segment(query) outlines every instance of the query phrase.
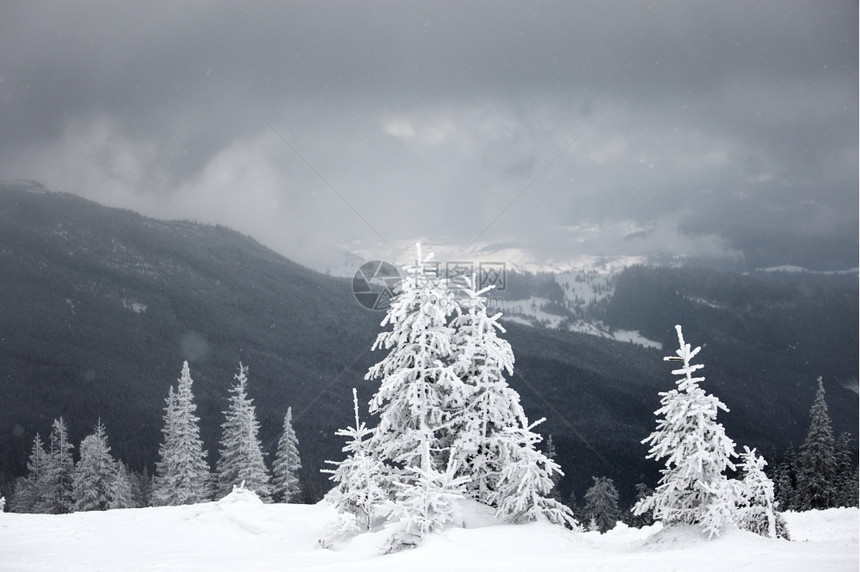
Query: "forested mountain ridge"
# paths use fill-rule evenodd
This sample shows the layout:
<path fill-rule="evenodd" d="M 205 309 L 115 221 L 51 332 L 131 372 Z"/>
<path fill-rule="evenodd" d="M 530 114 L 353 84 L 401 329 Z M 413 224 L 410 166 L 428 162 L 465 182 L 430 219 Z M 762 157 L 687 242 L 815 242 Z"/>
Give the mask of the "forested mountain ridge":
<path fill-rule="evenodd" d="M 202 436 L 213 466 L 229 387 L 240 360 L 249 367 L 249 395 L 256 401 L 262 441 L 271 461 L 286 408 L 292 406 L 303 462 L 303 478 L 319 489 L 327 484 L 319 472 L 325 458 L 340 458 L 342 442 L 333 432 L 351 422 L 351 386 L 365 404 L 376 388 L 362 378 L 383 353 L 369 351 L 384 314 L 366 310 L 353 299 L 350 280 L 329 277 L 295 264 L 230 229 L 187 222 L 163 222 L 24 183 L 0 183 L 0 469 L 6 479 L 22 474 L 34 433 L 46 436 L 52 419 L 64 415 L 76 444 L 101 417 L 108 430 L 114 454 L 137 470 L 153 465 L 161 435 L 164 400 L 185 359 L 190 362 Z M 781 453 L 790 440 L 798 447 L 805 433 L 817 375 L 824 375 L 835 430 L 857 430 L 857 396 L 841 387 L 857 370 L 856 290 L 842 284 L 817 283 L 775 291 L 758 278 L 704 271 L 633 268 L 621 276 L 607 311 L 607 323 L 638 330 L 672 348 L 673 323 L 683 323 L 689 342 L 701 346 L 707 387 L 733 410 L 720 417 L 734 441 Z M 628 500 L 637 480 L 655 481 L 657 465 L 644 459 L 646 448 L 639 442 L 653 430 L 659 392 L 672 388 L 671 367 L 660 359 L 668 353 L 586 335 L 505 323 L 517 363 L 510 385 L 516 388 L 531 419 L 548 418 L 538 431 L 553 434 L 559 462 L 568 475 L 560 485 L 565 496 L 572 486 L 580 497 L 595 475 L 612 476 Z M 795 332 L 798 359 L 787 359 L 780 336 Z M 718 292 L 705 296 L 690 280 L 699 275 Z M 810 335 L 831 354 L 809 353 Z M 727 292 L 736 292 L 736 305 L 721 303 Z M 808 324 L 816 316 L 827 318 L 821 327 Z M 745 299 L 749 312 L 735 311 Z"/>
<path fill-rule="evenodd" d="M 349 420 L 349 390 L 341 397 L 331 380 L 356 385 L 370 364 L 369 352 L 381 316 L 367 311 L 352 300 L 349 280 L 329 278 L 293 263 L 232 230 L 186 222 L 161 222 L 126 211 L 106 208 L 71 195 L 37 192 L 8 184 L 0 190 L 0 362 L 0 382 L 3 386 L 2 446 L 3 470 L 19 473 L 34 432 L 46 433 L 52 418 L 66 416 L 73 438 L 87 433 L 100 415 L 108 428 L 115 453 L 138 469 L 155 461 L 167 388 L 177 380 L 184 358 L 190 361 L 204 438 L 212 457 L 229 386 L 240 359 L 249 366 L 250 392 L 260 405 L 260 421 L 269 430 L 267 446 L 273 441 L 287 407 L 291 404 L 305 433 L 331 433 L 341 419 Z"/>

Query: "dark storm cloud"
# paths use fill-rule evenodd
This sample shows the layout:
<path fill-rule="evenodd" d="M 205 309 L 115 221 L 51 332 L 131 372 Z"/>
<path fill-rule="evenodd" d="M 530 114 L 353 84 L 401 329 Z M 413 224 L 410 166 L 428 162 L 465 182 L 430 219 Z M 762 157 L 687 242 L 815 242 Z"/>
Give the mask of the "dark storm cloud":
<path fill-rule="evenodd" d="M 552 255 L 662 250 L 735 255 L 747 245 L 768 243 L 756 230 L 767 229 L 774 245 L 796 231 L 842 261 L 857 251 L 857 6 L 851 2 L 742 2 L 493 2 L 233 3 L 6 2 L 0 22 L 0 177 L 36 178 L 53 187 L 159 216 L 186 217 L 231 225 L 307 262 L 330 246 L 350 245 L 388 255 L 386 244 L 419 237 L 468 244 L 493 221 L 480 240 L 510 240 Z M 625 240 L 618 230 L 633 223 L 652 230 Z"/>

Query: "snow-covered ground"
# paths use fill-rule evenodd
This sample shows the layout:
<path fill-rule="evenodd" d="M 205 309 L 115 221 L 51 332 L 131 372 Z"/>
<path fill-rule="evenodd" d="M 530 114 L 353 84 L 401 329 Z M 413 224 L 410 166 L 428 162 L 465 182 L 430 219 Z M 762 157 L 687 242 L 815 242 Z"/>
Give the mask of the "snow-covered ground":
<path fill-rule="evenodd" d="M 466 528 L 453 528 L 430 538 L 418 549 L 381 557 L 378 552 L 385 540 L 386 531 L 362 535 L 332 550 L 321 548 L 317 542 L 325 525 L 335 514 L 327 505 L 263 505 L 251 493 L 234 493 L 218 502 L 178 507 L 117 510 L 56 516 L 0 513 L 0 571 L 174 571 L 359 570 L 388 571 L 531 570 L 624 571 L 651 572 L 671 570 L 721 571 L 732 570 L 828 572 L 858 570 L 858 529 L 860 514 L 856 508 L 785 514 L 794 541 L 770 540 L 734 529 L 709 542 L 694 529 L 661 531 L 659 525 L 637 531 L 620 525 L 603 536 L 595 532 L 576 534 L 546 522 L 518 526 L 497 524 L 476 505 L 467 506 Z"/>

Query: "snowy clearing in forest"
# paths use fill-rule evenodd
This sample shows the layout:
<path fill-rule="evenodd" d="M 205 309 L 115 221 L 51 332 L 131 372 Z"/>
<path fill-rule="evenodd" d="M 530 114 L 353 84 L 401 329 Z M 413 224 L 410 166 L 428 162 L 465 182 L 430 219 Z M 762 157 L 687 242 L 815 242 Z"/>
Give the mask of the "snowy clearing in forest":
<path fill-rule="evenodd" d="M 605 570 L 642 572 L 672 570 L 716 571 L 754 569 L 760 572 L 814 571 L 818 572 L 858 570 L 858 527 L 860 520 L 858 509 L 836 509 L 785 514 L 794 541 L 770 540 L 734 529 L 709 542 L 697 529 L 662 530 L 658 524 L 638 531 L 620 524 L 603 536 L 595 532 L 575 534 L 555 525 L 541 522 L 518 526 L 497 524 L 484 508 L 471 502 L 464 505 L 465 528 L 453 528 L 428 537 L 423 547 L 383 557 L 378 554 L 386 539 L 387 531 L 363 534 L 328 551 L 316 542 L 335 513 L 328 505 L 264 505 L 252 494 L 239 491 L 217 502 L 175 507 L 129 509 L 59 515 L 0 514 L 0 570 L 27 572 L 32 571 L 157 570 L 161 571 L 362 570 L 384 571 L 421 570 Z"/>

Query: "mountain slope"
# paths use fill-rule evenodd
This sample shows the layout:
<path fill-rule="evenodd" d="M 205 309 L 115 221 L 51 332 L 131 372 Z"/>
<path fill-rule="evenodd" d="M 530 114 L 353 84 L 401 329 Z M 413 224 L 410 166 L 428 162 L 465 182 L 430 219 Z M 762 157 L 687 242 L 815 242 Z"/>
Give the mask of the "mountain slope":
<path fill-rule="evenodd" d="M 350 387 L 357 387 L 361 401 L 368 402 L 377 384 L 362 380 L 368 367 L 383 356 L 370 350 L 383 314 L 366 310 L 353 299 L 350 280 L 330 277 L 299 266 L 229 229 L 186 222 L 161 222 L 126 211 L 106 208 L 71 195 L 50 193 L 33 184 L 5 183 L 0 188 L 0 470 L 6 479 L 22 474 L 35 432 L 46 438 L 52 418 L 65 416 L 75 444 L 101 419 L 107 427 L 113 452 L 137 470 L 154 465 L 161 432 L 164 399 L 186 359 L 190 362 L 204 442 L 214 463 L 229 386 L 240 360 L 249 367 L 249 394 L 256 402 L 264 446 L 272 459 L 286 408 L 292 406 L 310 497 L 328 484 L 319 472 L 325 458 L 340 459 L 342 442 L 333 432 L 351 422 Z M 576 333 L 505 323 L 517 362 L 511 381 L 532 420 L 547 417 L 539 432 L 552 433 L 566 477 L 559 486 L 564 497 L 572 487 L 581 498 L 593 475 L 612 476 L 627 501 L 637 481 L 655 482 L 657 465 L 644 459 L 646 448 L 639 443 L 653 428 L 659 392 L 672 388 L 671 367 L 660 359 L 673 351 L 672 324 L 682 322 L 690 342 L 703 345 L 705 388 L 721 397 L 733 411 L 721 416 L 732 438 L 768 453 L 775 447 L 781 453 L 790 440 L 798 447 L 807 428 L 817 369 L 797 370 L 797 361 L 782 361 L 774 352 L 756 354 L 749 349 L 767 345 L 757 337 L 767 334 L 743 316 L 730 338 L 723 320 L 714 320 L 709 305 L 680 306 L 643 279 L 641 296 L 634 280 L 619 285 L 613 303 L 614 319 L 664 342 L 665 352 Z M 836 350 L 826 383 L 835 429 L 856 431 L 857 397 L 832 380 L 856 372 L 856 324 L 854 353 L 832 343 L 825 328 L 813 330 Z M 755 281 L 744 295 L 755 303 L 777 298 Z M 810 315 L 796 315 L 797 304 L 785 306 L 787 323 L 801 331 Z M 648 279 L 662 285 L 663 270 Z"/>

